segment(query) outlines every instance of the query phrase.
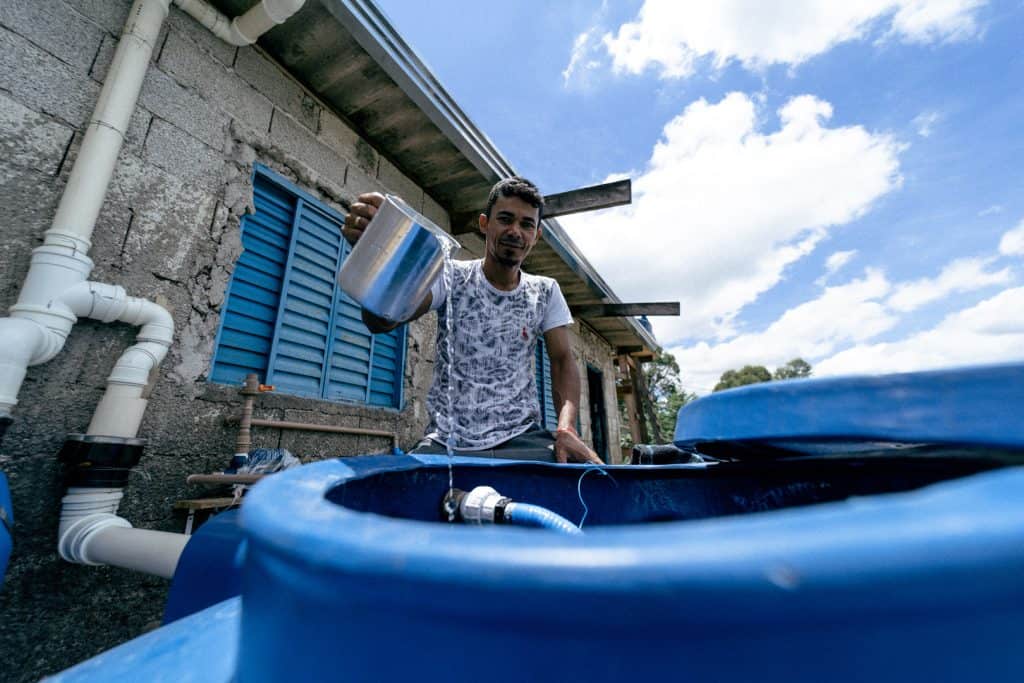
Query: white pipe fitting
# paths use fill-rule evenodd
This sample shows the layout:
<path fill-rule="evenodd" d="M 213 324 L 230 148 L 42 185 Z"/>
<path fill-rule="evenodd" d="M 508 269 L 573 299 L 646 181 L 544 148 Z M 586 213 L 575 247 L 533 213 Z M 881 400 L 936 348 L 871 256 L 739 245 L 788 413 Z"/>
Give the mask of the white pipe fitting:
<path fill-rule="evenodd" d="M 172 577 L 179 558 L 189 538 L 183 534 L 134 529 L 129 522 L 115 514 L 123 493 L 117 488 L 70 488 L 62 501 L 58 545 L 59 554 L 66 561 L 90 565 L 111 565 L 145 572 L 166 578 Z"/>
<path fill-rule="evenodd" d="M 266 32 L 289 19 L 304 5 L 305 0 L 264 0 L 251 8 L 244 14 L 231 20 L 226 17 L 204 0 L 173 0 L 177 6 L 215 34 L 220 39 L 234 46 L 245 46 L 253 44 Z"/>
<path fill-rule="evenodd" d="M 501 505 L 509 503 L 510 499 L 499 494 L 494 488 L 487 486 L 477 486 L 466 494 L 460 504 L 459 512 L 464 522 L 468 524 L 495 524 L 495 516 L 497 508 Z"/>
<path fill-rule="evenodd" d="M 173 339 L 173 319 L 168 311 L 155 303 L 140 298 L 127 296 L 121 287 L 99 283 L 88 282 L 70 291 L 67 300 L 75 311 L 107 322 L 120 321 L 141 327 L 136 343 L 125 351 L 118 360 L 108 378 L 107 390 L 99 402 L 86 434 L 132 438 L 136 436 L 148 401 L 144 396 L 152 374 L 166 356 Z"/>
<path fill-rule="evenodd" d="M 4 340 L 0 347 L 0 414 L 11 413 L 17 402 L 17 395 L 33 357 L 45 345 L 49 335 L 46 329 L 32 320 L 11 317 L 0 319 L 0 339 Z"/>

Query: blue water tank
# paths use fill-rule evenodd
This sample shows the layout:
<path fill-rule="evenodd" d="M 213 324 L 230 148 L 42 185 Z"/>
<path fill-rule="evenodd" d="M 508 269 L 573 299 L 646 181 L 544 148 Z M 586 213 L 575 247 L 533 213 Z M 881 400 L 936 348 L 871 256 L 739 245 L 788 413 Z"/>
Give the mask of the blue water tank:
<path fill-rule="evenodd" d="M 223 524 L 224 541 L 245 546 L 237 576 L 241 595 L 209 607 L 195 601 L 170 625 L 67 671 L 57 680 L 187 680 L 478 681 L 489 676 L 507 680 L 566 681 L 676 680 L 757 681 L 1020 680 L 1024 655 L 1016 640 L 1024 625 L 1024 451 L 1001 439 L 986 439 L 979 412 L 962 424 L 985 448 L 956 443 L 955 407 L 942 401 L 944 448 L 871 446 L 882 453 L 853 449 L 826 422 L 793 436 L 739 412 L 730 423 L 728 399 L 715 398 L 716 411 L 698 408 L 684 444 L 725 443 L 746 457 L 710 464 L 604 468 L 455 458 L 455 486 L 464 489 L 486 484 L 515 499 L 542 505 L 575 522 L 588 510 L 582 537 L 541 530 L 439 523 L 440 503 L 449 483 L 446 456 L 372 456 L 315 463 L 267 477 L 248 494 L 238 525 Z M 778 419 L 796 421 L 787 411 L 801 405 L 791 383 Z M 914 382 L 903 378 L 908 404 L 915 405 Z M 199 572 L 175 582 L 186 594 Z M 786 437 L 814 446 L 808 458 Z M 844 457 L 827 449 L 827 443 L 843 443 Z M 734 395 L 762 400 L 756 391 Z M 236 557 L 220 549 L 209 557 Z M 938 399 L 956 394 L 935 388 Z M 887 421 L 883 410 L 868 413 Z"/>
<path fill-rule="evenodd" d="M 1014 641 L 1024 624 L 1024 469 L 1010 466 L 905 492 L 755 514 L 644 524 L 596 524 L 580 537 L 516 528 L 453 526 L 426 520 L 448 483 L 444 456 L 394 458 L 384 456 L 316 463 L 272 476 L 255 487 L 242 510 L 246 548 L 240 597 L 212 606 L 72 669 L 56 680 L 137 680 L 152 675 L 166 679 L 229 680 L 206 674 L 229 671 L 241 681 L 318 680 L 376 681 L 409 679 L 475 681 L 490 672 L 507 680 L 612 681 L 672 676 L 702 680 L 835 681 L 912 679 L 1012 681 L 1024 670 L 1024 653 Z M 542 503 L 572 500 L 582 466 L 480 462 L 457 460 L 456 485 L 498 480 L 498 489 L 548 490 Z M 700 488 L 678 473 L 698 472 L 695 466 L 607 469 L 626 490 L 633 471 L 674 481 L 694 498 L 691 514 L 706 514 Z M 616 491 L 615 484 L 594 473 L 600 487 L 589 493 Z M 580 508 L 555 510 L 578 519 Z"/>
<path fill-rule="evenodd" d="M 2 587 L 5 574 L 12 548 L 13 540 L 13 528 L 14 520 L 12 503 L 7 480 L 5 474 L 0 471 L 0 587 Z"/>

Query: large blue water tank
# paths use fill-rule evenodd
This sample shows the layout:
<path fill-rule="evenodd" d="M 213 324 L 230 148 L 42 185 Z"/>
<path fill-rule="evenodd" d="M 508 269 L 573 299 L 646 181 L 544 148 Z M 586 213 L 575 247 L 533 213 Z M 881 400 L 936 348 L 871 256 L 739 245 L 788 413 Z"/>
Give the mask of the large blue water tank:
<path fill-rule="evenodd" d="M 664 677 L 704 680 L 833 681 L 914 679 L 1012 681 L 1024 670 L 1024 653 L 1015 641 L 1024 624 L 1024 469 L 1002 468 L 911 491 L 777 511 L 690 521 L 594 526 L 582 538 L 516 528 L 474 528 L 399 517 L 404 493 L 415 491 L 439 501 L 448 480 L 443 455 L 420 459 L 376 457 L 318 463 L 275 475 L 255 487 L 242 511 L 246 546 L 241 597 L 197 613 L 67 671 L 60 680 L 229 680 L 228 672 L 240 681 L 321 680 L 373 681 L 410 679 L 476 681 L 489 673 L 507 680 L 610 681 Z M 581 467 L 460 462 L 455 481 L 498 481 L 510 488 L 514 469 L 524 488 L 545 478 L 574 489 L 561 475 Z M 361 510 L 369 500 L 387 501 L 384 513 Z M 624 469 L 609 469 L 628 488 Z M 687 465 L 644 470 L 684 471 Z"/>
<path fill-rule="evenodd" d="M 456 458 L 455 485 L 462 489 L 486 483 L 517 500 L 543 505 L 576 522 L 583 516 L 578 491 L 589 504 L 585 536 L 566 536 L 543 530 L 449 525 L 436 521 L 449 478 L 445 456 L 377 456 L 316 463 L 268 477 L 252 490 L 242 510 L 240 530 L 246 550 L 239 569 L 241 596 L 209 607 L 66 672 L 62 680 L 185 680 L 448 680 L 612 681 L 681 679 L 727 681 L 1020 680 L 1024 657 L 1016 638 L 1024 627 L 1024 467 L 1013 443 L 979 449 L 955 443 L 956 427 L 943 426 L 944 447 L 874 444 L 839 457 L 822 444 L 845 436 L 825 429 L 801 434 L 817 455 L 803 458 L 782 433 L 759 431 L 744 414 L 730 420 L 708 413 L 700 419 L 698 442 L 737 439 L 736 450 L 761 456 L 707 466 L 607 467 L 604 473 L 582 467 Z"/>

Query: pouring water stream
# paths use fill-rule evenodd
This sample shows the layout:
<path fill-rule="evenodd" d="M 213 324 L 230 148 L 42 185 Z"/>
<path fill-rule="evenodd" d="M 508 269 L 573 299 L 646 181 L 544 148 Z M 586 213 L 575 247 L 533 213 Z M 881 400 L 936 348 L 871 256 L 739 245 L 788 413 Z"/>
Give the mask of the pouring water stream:
<path fill-rule="evenodd" d="M 454 501 L 453 469 L 452 460 L 454 454 L 455 434 L 455 426 L 453 396 L 454 389 L 453 376 L 454 361 L 453 357 L 452 336 L 453 331 L 452 308 L 453 269 L 451 263 L 452 243 L 447 239 L 441 238 L 440 242 L 444 258 L 443 267 L 443 274 L 446 293 L 445 312 L 446 331 L 445 340 L 445 351 L 447 355 L 447 404 L 448 420 L 446 440 L 446 447 L 448 458 L 448 480 L 449 488 L 446 500 Z M 454 522 L 456 509 L 449 505 L 447 511 L 449 522 Z M 439 414 L 434 418 L 440 430 L 441 421 Z"/>

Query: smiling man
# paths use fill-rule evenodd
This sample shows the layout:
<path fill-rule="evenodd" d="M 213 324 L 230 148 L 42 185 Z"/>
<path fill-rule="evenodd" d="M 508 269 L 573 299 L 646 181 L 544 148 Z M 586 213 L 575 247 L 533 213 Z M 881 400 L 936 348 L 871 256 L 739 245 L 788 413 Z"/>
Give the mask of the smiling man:
<path fill-rule="evenodd" d="M 523 272 L 520 267 L 539 238 L 543 198 L 536 186 L 524 178 L 515 177 L 499 181 L 491 190 L 485 211 L 479 217 L 479 229 L 485 238 L 484 259 L 452 262 L 451 292 L 440 277 L 410 320 L 434 310 L 438 312 L 437 361 L 427 404 L 431 419 L 425 439 L 413 451 L 419 453 L 445 453 L 448 439 L 459 454 L 513 458 L 601 463 L 596 454 L 580 439 L 574 427 L 579 406 L 580 380 L 568 333 L 571 315 L 556 280 Z M 553 434 L 542 428 L 533 364 L 538 336 L 543 335 L 551 364 L 553 397 L 559 423 Z M 360 195 L 346 219 L 342 234 L 354 245 L 385 198 L 378 193 Z M 406 321 L 385 321 L 364 310 L 363 319 L 372 332 L 384 332 Z M 449 368 L 452 383 L 451 402 L 454 409 L 449 413 Z"/>

